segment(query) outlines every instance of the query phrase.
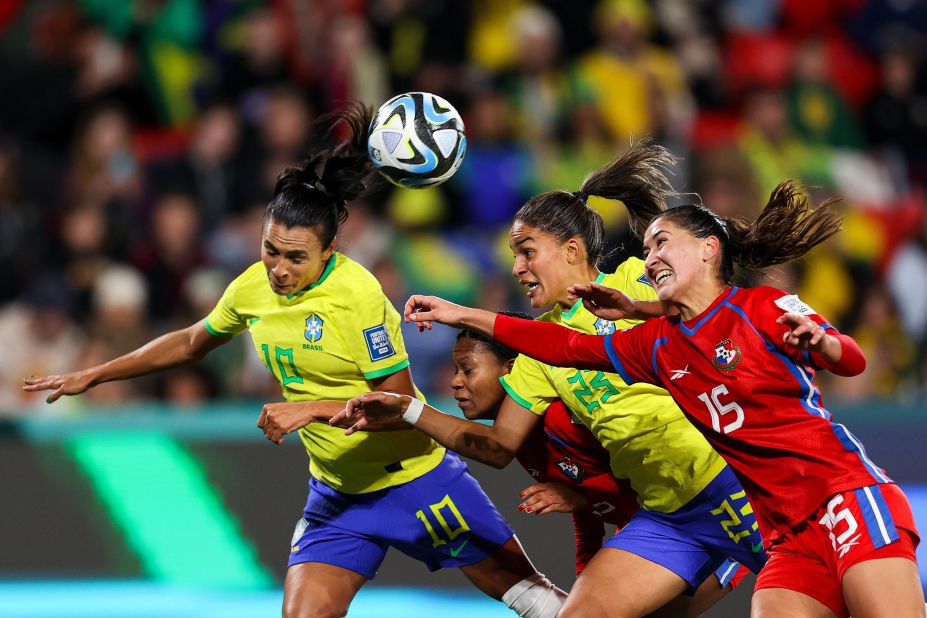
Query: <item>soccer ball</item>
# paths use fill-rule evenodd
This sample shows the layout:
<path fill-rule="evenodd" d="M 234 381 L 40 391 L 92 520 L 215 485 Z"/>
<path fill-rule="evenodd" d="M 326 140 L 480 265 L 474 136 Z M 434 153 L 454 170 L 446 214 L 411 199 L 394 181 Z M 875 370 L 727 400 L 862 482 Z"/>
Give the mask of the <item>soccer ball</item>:
<path fill-rule="evenodd" d="M 402 187 L 421 188 L 438 185 L 451 177 L 461 165 L 466 151 L 466 140 L 463 121 L 453 106 L 440 96 L 423 92 L 412 92 L 395 96 L 382 105 L 374 116 L 369 130 L 368 153 L 375 166 L 392 183 Z"/>

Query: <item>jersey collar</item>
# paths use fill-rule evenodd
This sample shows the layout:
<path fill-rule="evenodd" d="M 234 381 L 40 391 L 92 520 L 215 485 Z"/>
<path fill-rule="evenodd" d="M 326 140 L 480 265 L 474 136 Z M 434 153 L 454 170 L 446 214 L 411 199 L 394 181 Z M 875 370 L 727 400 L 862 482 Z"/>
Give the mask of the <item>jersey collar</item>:
<path fill-rule="evenodd" d="M 727 300 L 737 292 L 739 288 L 735 286 L 728 286 L 715 300 L 712 304 L 696 317 L 686 321 L 679 320 L 678 324 L 680 329 L 685 335 L 690 336 L 694 335 L 698 329 L 714 315 L 723 304 Z"/>
<path fill-rule="evenodd" d="M 321 274 L 315 282 L 298 291 L 288 295 L 285 298 L 289 301 L 321 285 L 333 270 L 335 266 L 338 254 L 339 253 L 333 252 Z"/>
<path fill-rule="evenodd" d="M 571 320 L 575 314 L 582 305 L 582 299 L 578 299 L 574 305 L 566 312 L 562 313 L 562 317 L 567 320 Z M 606 277 L 606 273 L 600 271 L 594 282 L 600 284 L 604 279 Z"/>

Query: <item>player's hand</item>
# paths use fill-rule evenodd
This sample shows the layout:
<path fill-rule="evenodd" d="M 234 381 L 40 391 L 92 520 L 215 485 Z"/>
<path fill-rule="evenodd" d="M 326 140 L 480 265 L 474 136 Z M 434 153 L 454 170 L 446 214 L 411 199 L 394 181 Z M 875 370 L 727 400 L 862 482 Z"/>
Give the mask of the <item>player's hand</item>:
<path fill-rule="evenodd" d="M 806 316 L 795 313 L 786 313 L 776 319 L 777 323 L 785 325 L 789 329 L 783 336 L 784 344 L 799 351 L 807 351 L 822 352 L 827 340 L 826 333 L 822 326 Z"/>
<path fill-rule="evenodd" d="M 586 506 L 587 502 L 586 498 L 574 490 L 560 483 L 538 483 L 530 486 L 521 492 L 520 496 L 523 500 L 519 505 L 518 510 L 539 515 L 554 512 L 573 512 Z"/>
<path fill-rule="evenodd" d="M 586 309 L 598 317 L 611 321 L 626 319 L 640 319 L 640 313 L 634 301 L 624 293 L 619 290 L 595 283 L 586 283 L 569 286 L 567 290 L 568 302 L 575 303 L 576 299 L 581 298 Z"/>
<path fill-rule="evenodd" d="M 82 393 L 94 386 L 94 378 L 90 371 L 85 370 L 65 374 L 36 377 L 24 378 L 22 389 L 31 392 L 47 390 L 53 391 L 46 399 L 46 403 L 51 404 L 63 395 L 74 395 Z"/>
<path fill-rule="evenodd" d="M 270 403 L 263 406 L 260 416 L 257 422 L 257 426 L 262 429 L 264 434 L 267 439 L 277 444 L 282 444 L 285 435 L 301 428 L 312 422 L 313 416 L 311 402 L 289 402 L 285 403 Z"/>
<path fill-rule="evenodd" d="M 382 428 L 395 428 L 395 423 L 400 420 L 410 398 L 394 393 L 378 391 L 360 395 L 346 402 L 345 409 L 337 414 L 328 421 L 331 426 L 345 427 L 345 435 L 349 435 L 362 430 L 376 430 L 378 426 L 386 425 Z"/>
<path fill-rule="evenodd" d="M 406 323 L 416 323 L 421 333 L 424 329 L 432 330 L 432 321 L 456 327 L 460 326 L 467 308 L 450 302 L 435 296 L 412 295 L 404 306 L 404 319 Z"/>

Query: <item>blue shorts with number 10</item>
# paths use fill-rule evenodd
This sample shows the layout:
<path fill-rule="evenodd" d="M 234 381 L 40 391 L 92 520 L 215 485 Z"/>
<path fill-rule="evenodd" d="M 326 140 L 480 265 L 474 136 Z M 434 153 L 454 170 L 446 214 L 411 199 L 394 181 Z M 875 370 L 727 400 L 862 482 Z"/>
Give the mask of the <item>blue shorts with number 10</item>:
<path fill-rule="evenodd" d="M 707 577 L 716 571 L 723 587 L 726 583 L 721 572 L 729 572 L 727 559 L 736 561 L 757 574 L 767 559 L 754 513 L 737 479 L 729 467 L 725 467 L 697 496 L 672 514 L 639 510 L 625 527 L 605 542 L 604 546 L 630 552 L 673 571 L 689 584 L 687 594 L 692 595 Z"/>
<path fill-rule="evenodd" d="M 310 480 L 310 493 L 303 515 L 294 532 L 288 566 L 306 562 L 326 563 L 354 571 L 370 578 L 374 577 L 390 546 L 422 562 L 432 571 L 440 568 L 470 566 L 488 557 L 513 536 L 513 531 L 457 456 L 449 451 L 437 468 L 408 483 L 365 494 L 342 493 L 315 479 Z"/>

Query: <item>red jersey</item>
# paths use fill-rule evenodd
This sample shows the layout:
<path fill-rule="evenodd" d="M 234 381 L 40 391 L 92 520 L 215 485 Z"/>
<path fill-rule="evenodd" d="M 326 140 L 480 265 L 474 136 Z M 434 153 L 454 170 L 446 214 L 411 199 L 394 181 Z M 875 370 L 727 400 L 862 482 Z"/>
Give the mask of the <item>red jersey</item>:
<path fill-rule="evenodd" d="M 555 482 L 564 484 L 581 494 L 589 501 L 586 507 L 573 513 L 576 544 L 576 570 L 577 576 L 602 545 L 605 532 L 603 524 L 608 523 L 623 527 L 638 509 L 637 496 L 627 481 L 615 478 L 610 468 L 610 456 L 587 428 L 573 419 L 573 415 L 561 400 L 554 400 L 546 410 L 543 426 L 538 427 L 528 438 L 516 455 L 519 462 L 537 482 Z"/>
<path fill-rule="evenodd" d="M 500 342 L 547 363 L 603 370 L 616 370 L 626 382 L 645 381 L 667 389 L 690 420 L 738 475 L 757 516 L 767 543 L 812 515 L 835 493 L 875 483 L 893 482 L 869 459 L 861 443 L 842 425 L 832 421 L 814 381 L 815 369 L 809 355 L 784 346 L 782 337 L 788 328 L 775 322 L 785 312 L 803 313 L 827 329 L 834 328 L 796 297 L 770 287 L 744 288 L 728 288 L 700 315 L 685 323 L 675 316 L 655 319 L 605 337 L 582 334 L 541 323 L 514 324 L 512 317 L 495 322 Z"/>

